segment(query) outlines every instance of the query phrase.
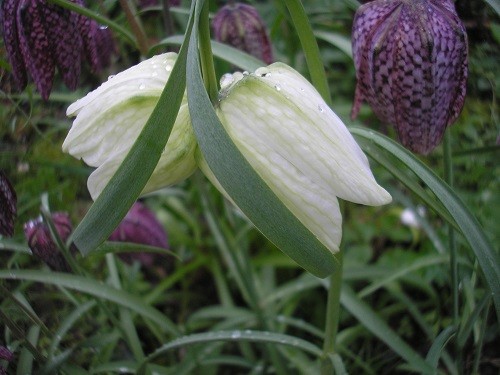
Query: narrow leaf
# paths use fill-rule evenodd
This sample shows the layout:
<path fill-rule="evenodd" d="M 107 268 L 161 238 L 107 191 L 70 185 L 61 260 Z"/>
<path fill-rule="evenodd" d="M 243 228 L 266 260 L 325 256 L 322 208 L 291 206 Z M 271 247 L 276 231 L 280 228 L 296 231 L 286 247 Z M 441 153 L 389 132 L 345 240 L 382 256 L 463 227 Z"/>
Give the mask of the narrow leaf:
<path fill-rule="evenodd" d="M 139 298 L 127 292 L 113 288 L 96 280 L 70 274 L 62 273 L 33 270 L 0 270 L 0 279 L 25 280 L 34 281 L 46 284 L 49 284 L 76 290 L 107 300 L 128 308 L 133 311 L 154 322 L 157 326 L 170 333 L 174 336 L 178 336 L 180 332 L 176 326 L 169 318 L 153 307 L 146 304 Z"/>
<path fill-rule="evenodd" d="M 157 164 L 163 150 L 167 142 L 176 119 L 185 89 L 185 69 L 187 46 L 183 46 L 179 54 L 167 83 L 149 119 L 123 162 L 86 215 L 73 234 L 73 241 L 79 250 L 85 255 L 96 248 L 107 239 L 125 216 L 142 191 Z M 185 34 L 189 35 L 192 28 L 192 21 Z"/>
<path fill-rule="evenodd" d="M 354 127 L 349 130 L 358 138 L 369 140 L 389 153 L 395 158 L 401 161 L 421 179 L 436 196 L 454 220 L 468 242 L 475 255 L 484 274 L 487 283 L 491 291 L 495 306 L 498 320 L 500 320 L 500 259 L 498 254 L 493 248 L 478 221 L 456 194 L 452 188 L 441 179 L 430 169 L 408 151 L 398 144 L 389 138 L 373 131 L 361 128 Z M 370 150 L 364 149 L 368 154 Z"/>
<path fill-rule="evenodd" d="M 224 129 L 217 116 L 203 84 L 198 53 L 198 37 L 196 31 L 192 33 L 189 48 L 187 66 L 187 79 L 188 101 L 191 118 L 198 144 L 208 164 L 222 186 L 253 224 L 272 242 L 301 266 L 318 277 L 325 277 L 334 272 L 339 263 L 335 257 L 286 207 L 275 195 L 248 163 L 233 143 Z"/>
<path fill-rule="evenodd" d="M 253 71 L 261 67 L 266 65 L 264 62 L 245 52 L 239 50 L 231 46 L 215 41 L 211 41 L 212 53 L 217 57 L 244 70 Z M 174 35 L 162 40 L 150 50 L 155 52 L 160 46 L 170 45 L 181 46 L 184 39 L 184 35 Z"/>
<path fill-rule="evenodd" d="M 371 332 L 382 341 L 396 353 L 404 359 L 416 370 L 422 373 L 432 373 L 432 369 L 427 362 L 394 332 L 370 307 L 357 296 L 352 289 L 345 285 L 342 287 L 341 300 L 341 304 L 367 328 Z"/>
<path fill-rule="evenodd" d="M 437 336 L 428 352 L 427 357 L 426 355 L 426 360 L 433 368 L 435 370 L 434 373 L 437 373 L 437 368 L 439 360 L 444 349 L 449 340 L 455 335 L 456 331 L 456 327 L 451 326 L 446 328 Z"/>

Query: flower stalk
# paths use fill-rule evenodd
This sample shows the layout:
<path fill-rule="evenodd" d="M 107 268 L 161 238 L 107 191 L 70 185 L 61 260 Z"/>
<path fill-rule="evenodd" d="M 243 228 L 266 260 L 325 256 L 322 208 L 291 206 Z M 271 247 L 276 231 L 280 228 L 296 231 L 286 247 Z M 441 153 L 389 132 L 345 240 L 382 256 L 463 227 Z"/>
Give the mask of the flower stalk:
<path fill-rule="evenodd" d="M 136 16 L 136 10 L 134 5 L 128 0 L 120 0 L 120 4 L 123 10 L 133 32 L 136 38 L 137 47 L 142 55 L 146 56 L 149 50 L 149 44 L 140 20 Z"/>
<path fill-rule="evenodd" d="M 323 356 L 321 366 L 321 375 L 327 375 L 334 374 L 333 367 L 331 361 L 331 356 L 337 352 L 336 343 L 340 312 L 340 298 L 342 281 L 343 267 L 343 253 L 341 249 L 337 255 L 339 266 L 335 273 L 329 277 L 330 283 L 328 290 L 327 307 L 326 313 L 325 332 L 323 347 Z"/>

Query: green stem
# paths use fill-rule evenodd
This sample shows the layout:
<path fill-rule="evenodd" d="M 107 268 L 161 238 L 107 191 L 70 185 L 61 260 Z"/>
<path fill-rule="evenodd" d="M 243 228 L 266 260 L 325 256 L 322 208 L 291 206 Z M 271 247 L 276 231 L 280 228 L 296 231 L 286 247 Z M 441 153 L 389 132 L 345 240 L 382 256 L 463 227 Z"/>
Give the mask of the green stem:
<path fill-rule="evenodd" d="M 137 12 L 133 3 L 129 0 L 120 0 L 120 4 L 130 25 L 131 29 L 134 34 L 136 38 L 137 43 L 137 47 L 140 51 L 141 55 L 146 56 L 149 50 L 149 44 L 143 28 L 139 18 L 136 16 Z"/>
<path fill-rule="evenodd" d="M 330 358 L 337 352 L 336 345 L 336 338 L 338 329 L 340 310 L 340 297 L 342 281 L 343 263 L 343 254 L 341 250 L 337 256 L 339 262 L 339 266 L 335 273 L 330 276 L 330 283 L 328 293 L 326 317 L 325 330 L 325 337 L 323 347 L 323 356 L 321 368 L 321 375 L 327 375 L 334 374 L 333 366 Z"/>
<path fill-rule="evenodd" d="M 218 96 L 218 88 L 215 71 L 210 36 L 209 7 L 209 1 L 205 1 L 202 8 L 199 21 L 199 46 L 201 66 L 204 82 L 210 99 L 213 104 L 216 101 Z"/>
<path fill-rule="evenodd" d="M 162 5 L 162 13 L 164 26 L 165 28 L 166 36 L 169 36 L 174 35 L 175 31 L 175 27 L 173 22 L 172 17 L 170 10 L 169 0 L 163 0 Z"/>
<path fill-rule="evenodd" d="M 460 322 L 459 311 L 459 304 L 458 265 L 456 239 L 454 228 L 450 225 L 448 225 L 448 243 L 450 256 L 451 282 L 453 315 L 452 317 L 454 326 L 458 327 Z M 451 136 L 449 131 L 445 133 L 443 140 L 444 164 L 444 179 L 450 187 L 453 187 L 453 170 L 452 157 Z M 461 361 L 461 350 L 458 346 L 458 341 L 456 348 L 457 361 L 459 372 L 461 367 L 460 363 Z"/>
<path fill-rule="evenodd" d="M 304 8 L 300 0 L 283 0 L 290 14 L 302 46 L 312 82 L 315 87 L 329 106 L 332 104 L 330 91 L 319 49 L 318 44 Z"/>

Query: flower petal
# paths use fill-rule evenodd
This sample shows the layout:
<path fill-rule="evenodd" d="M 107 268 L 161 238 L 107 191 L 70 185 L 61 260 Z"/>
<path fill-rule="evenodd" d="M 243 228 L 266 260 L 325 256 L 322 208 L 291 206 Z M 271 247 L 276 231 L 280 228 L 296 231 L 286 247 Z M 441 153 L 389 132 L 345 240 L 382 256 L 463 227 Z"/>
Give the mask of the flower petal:
<path fill-rule="evenodd" d="M 292 68 L 280 63 L 256 70 L 254 75 L 234 75 L 235 82 L 223 90 L 217 113 L 228 134 L 245 157 L 273 191 L 305 226 L 321 240 L 332 251 L 338 251 L 341 235 L 341 217 L 336 197 L 363 204 L 378 205 L 390 202 L 391 196 L 377 184 L 369 168 L 368 160 L 340 119 L 334 114 L 311 84 Z"/>
<path fill-rule="evenodd" d="M 55 72 L 55 64 L 51 49 L 51 45 L 47 35 L 43 24 L 44 20 L 44 16 L 41 10 L 45 5 L 34 1 L 21 0 L 16 16 L 20 47 L 25 64 L 33 79 L 39 92 L 44 100 L 48 99 L 51 91 Z"/>
<path fill-rule="evenodd" d="M 78 158 L 82 158 L 89 166 L 98 167 L 88 179 L 88 187 L 93 199 L 97 198 L 124 159 L 142 130 L 153 110 L 168 79 L 177 55 L 174 52 L 156 56 L 112 77 L 98 88 L 73 104 L 67 109 L 67 115 L 78 115 L 63 144 L 63 150 Z M 187 104 L 185 97 L 168 142 L 157 166 L 143 192 L 144 193 L 178 182 L 188 177 L 195 169 L 194 151 L 196 146 L 194 135 L 189 119 Z"/>
<path fill-rule="evenodd" d="M 2 18 L 1 22 L 2 26 L 5 48 L 7 52 L 8 58 L 12 68 L 12 72 L 18 89 L 22 90 L 27 86 L 27 75 L 23 58 L 18 39 L 18 29 L 16 19 L 17 10 L 19 5 L 19 0 L 4 0 L 1 6 L 1 12 Z"/>

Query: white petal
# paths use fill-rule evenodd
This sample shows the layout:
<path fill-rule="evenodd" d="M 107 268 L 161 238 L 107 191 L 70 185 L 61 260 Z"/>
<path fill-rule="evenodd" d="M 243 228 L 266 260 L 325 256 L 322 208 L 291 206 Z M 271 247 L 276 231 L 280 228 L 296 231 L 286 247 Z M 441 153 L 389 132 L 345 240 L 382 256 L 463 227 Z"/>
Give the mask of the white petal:
<path fill-rule="evenodd" d="M 142 130 L 157 103 L 167 81 L 177 56 L 174 52 L 153 57 L 111 78 L 85 97 L 72 104 L 68 109 L 67 114 L 77 116 L 63 144 L 63 151 L 83 160 L 89 165 L 97 168 L 88 179 L 88 187 L 93 199 L 97 198 L 126 156 Z M 186 96 L 184 97 L 170 137 L 157 166 L 142 193 L 149 192 L 178 182 L 188 177 L 196 168 L 194 157 L 196 142 L 189 118 Z"/>
<path fill-rule="evenodd" d="M 145 124 L 161 93 L 171 72 L 165 68 L 170 67 L 175 63 L 176 56 L 175 52 L 156 56 L 114 76 L 83 98 L 70 105 L 66 113 L 71 116 L 77 116 L 62 146 L 63 150 L 78 158 L 82 158 L 89 166 L 98 166 L 114 155 L 122 153 L 130 148 Z"/>
<path fill-rule="evenodd" d="M 389 203 L 391 199 L 390 195 L 376 183 L 366 157 L 338 116 L 329 108 L 312 85 L 296 71 L 282 63 L 275 63 L 266 68 L 257 69 L 255 76 L 250 75 L 242 78 L 233 87 L 228 89 L 229 94 L 220 101 L 220 110 L 225 116 L 234 140 L 241 140 L 242 146 L 249 148 L 249 154 L 258 154 L 268 149 L 280 155 L 288 164 L 300 173 L 308 176 L 313 182 L 337 197 L 357 203 L 371 205 L 379 205 Z"/>
<path fill-rule="evenodd" d="M 196 147 L 196 142 L 194 142 L 194 133 L 189 118 L 189 113 L 187 103 L 180 107 L 178 116 L 175 123 L 166 146 L 153 173 L 148 181 L 141 194 L 145 194 L 149 192 L 157 190 L 163 187 L 175 184 L 187 178 L 194 172 L 197 167 L 194 155 Z M 105 160 L 89 177 L 87 184 L 91 197 L 95 200 L 100 194 L 122 162 L 130 149 L 131 145 L 120 154 L 116 154 L 112 157 Z"/>
<path fill-rule="evenodd" d="M 343 123 L 326 104 L 311 84 L 295 71 L 283 64 L 277 63 L 268 67 L 257 70 L 255 74 L 246 76 L 236 75 L 234 82 L 223 90 L 217 112 L 229 135 L 247 160 L 273 191 L 302 223 L 323 243 L 333 252 L 338 251 L 341 238 L 341 216 L 338 205 L 337 197 L 364 204 L 377 205 L 390 202 L 391 196 L 377 184 L 371 172 L 367 159 Z"/>

